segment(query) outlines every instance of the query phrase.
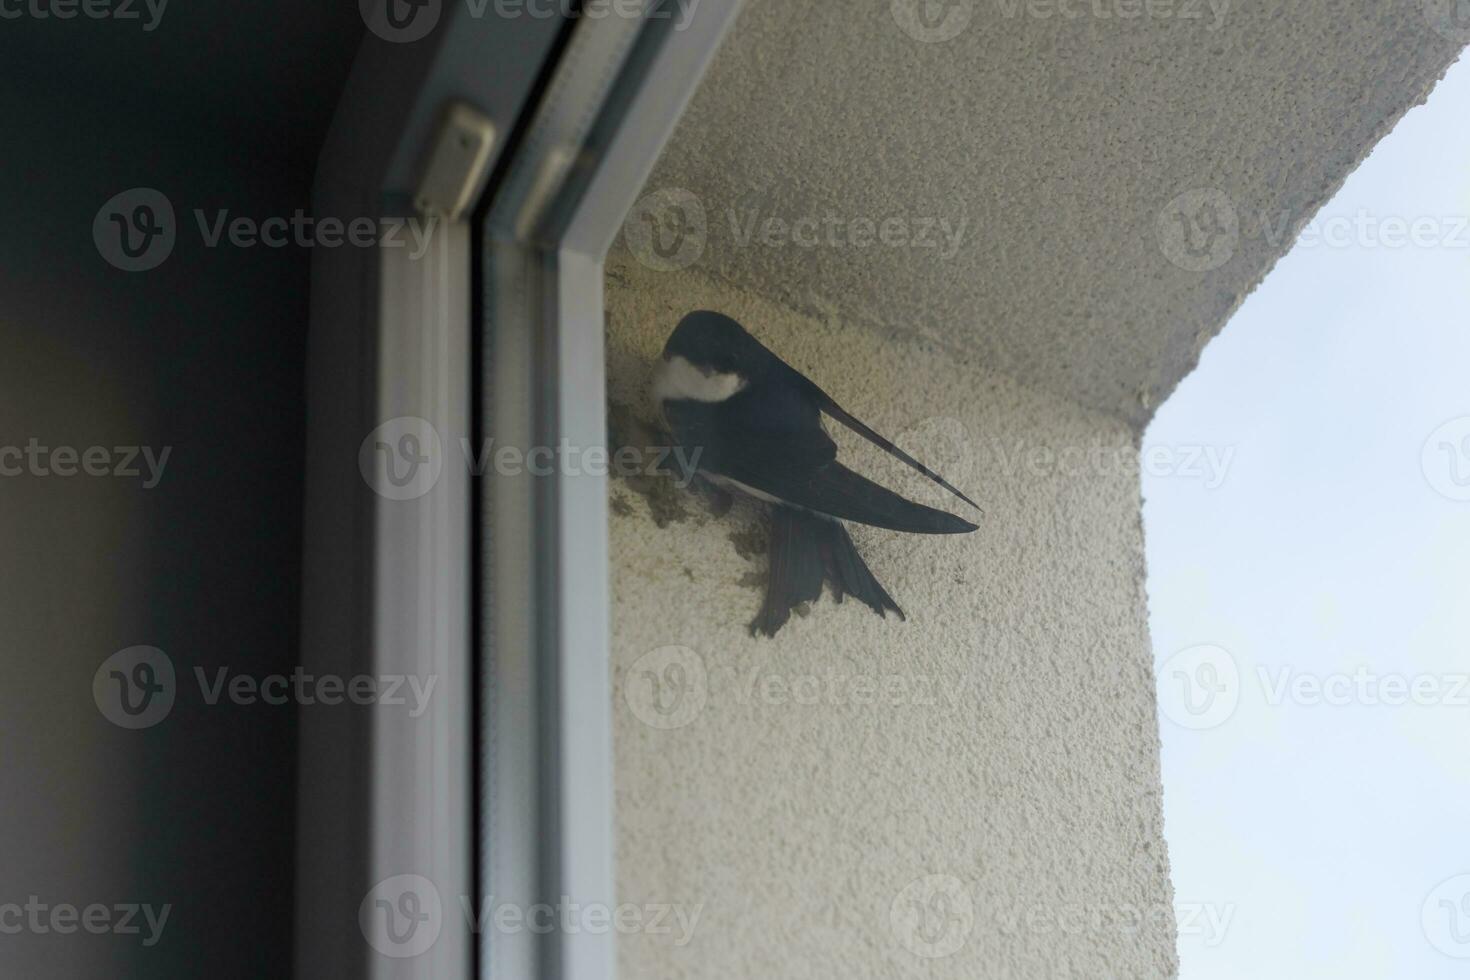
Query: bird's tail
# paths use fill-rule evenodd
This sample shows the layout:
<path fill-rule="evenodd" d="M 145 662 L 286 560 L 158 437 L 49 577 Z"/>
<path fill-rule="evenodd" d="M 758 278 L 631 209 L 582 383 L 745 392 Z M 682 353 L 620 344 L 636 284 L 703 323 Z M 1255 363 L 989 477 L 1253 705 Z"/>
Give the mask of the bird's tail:
<path fill-rule="evenodd" d="M 846 595 L 852 595 L 883 617 L 891 609 L 903 620 L 906 616 L 874 576 L 857 551 L 846 530 L 839 521 L 794 508 L 778 505 L 772 509 L 769 574 L 766 599 L 757 617 L 750 625 L 751 631 L 773 637 L 788 620 L 792 609 L 820 598 L 823 581 L 831 583 L 835 599 L 840 603 Z"/>

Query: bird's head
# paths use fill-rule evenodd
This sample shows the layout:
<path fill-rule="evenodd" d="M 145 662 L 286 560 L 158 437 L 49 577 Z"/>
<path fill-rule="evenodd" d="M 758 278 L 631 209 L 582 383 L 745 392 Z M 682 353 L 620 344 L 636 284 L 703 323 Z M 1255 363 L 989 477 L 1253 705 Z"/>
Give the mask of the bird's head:
<path fill-rule="evenodd" d="M 695 311 L 683 317 L 666 343 L 654 383 L 654 398 L 661 408 L 664 401 L 685 400 L 705 402 L 721 402 L 740 392 L 767 373 L 775 358 L 733 318 L 710 311 Z"/>
<path fill-rule="evenodd" d="M 665 361 L 679 356 L 705 374 L 737 374 L 750 380 L 769 363 L 770 353 L 734 319 L 719 313 L 701 310 L 690 313 L 683 317 L 666 343 L 663 354 Z"/>

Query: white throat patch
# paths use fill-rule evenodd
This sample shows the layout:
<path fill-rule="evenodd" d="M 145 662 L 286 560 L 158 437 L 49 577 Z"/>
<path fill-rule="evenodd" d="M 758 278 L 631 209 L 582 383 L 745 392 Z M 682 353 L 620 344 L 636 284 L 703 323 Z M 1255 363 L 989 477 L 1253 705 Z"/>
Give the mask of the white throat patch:
<path fill-rule="evenodd" d="M 712 403 L 725 401 L 747 386 L 747 379 L 735 373 L 704 373 L 683 357 L 677 355 L 660 363 L 653 381 L 653 397 L 656 404 L 661 406 L 663 402 L 673 400 L 690 400 Z"/>

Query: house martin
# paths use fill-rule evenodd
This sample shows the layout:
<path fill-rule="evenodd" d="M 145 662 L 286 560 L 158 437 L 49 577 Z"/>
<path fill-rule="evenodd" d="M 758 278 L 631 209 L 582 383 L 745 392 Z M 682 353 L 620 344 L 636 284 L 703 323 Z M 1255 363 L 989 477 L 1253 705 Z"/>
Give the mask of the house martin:
<path fill-rule="evenodd" d="M 667 341 L 653 380 L 653 398 L 678 445 L 697 452 L 697 472 L 716 486 L 737 491 L 772 505 L 769 583 L 765 602 L 750 629 L 773 637 L 796 606 L 819 598 L 824 580 L 831 584 L 837 601 L 850 594 L 884 617 L 889 609 L 906 618 L 855 549 L 842 520 L 903 532 L 931 534 L 968 533 L 978 526 L 952 514 L 908 500 L 853 471 L 838 459 L 838 447 L 823 429 L 822 415 L 835 419 L 979 510 L 972 499 L 842 408 L 822 389 L 763 345 L 732 318 L 716 312 L 698 311 L 685 315 Z"/>

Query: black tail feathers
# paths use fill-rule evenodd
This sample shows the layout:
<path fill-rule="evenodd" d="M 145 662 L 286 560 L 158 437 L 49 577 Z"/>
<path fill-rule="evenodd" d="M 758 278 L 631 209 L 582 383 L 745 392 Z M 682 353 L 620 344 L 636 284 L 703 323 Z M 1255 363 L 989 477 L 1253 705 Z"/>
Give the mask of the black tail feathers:
<path fill-rule="evenodd" d="M 793 508 L 779 505 L 772 508 L 769 575 L 766 599 L 757 617 L 750 625 L 752 634 L 761 633 L 773 637 L 788 620 L 792 609 L 820 598 L 824 581 L 831 584 L 835 599 L 840 603 L 846 595 L 852 595 L 883 617 L 891 609 L 903 620 L 906 616 L 874 576 L 857 551 L 843 525 L 838 521 Z"/>

